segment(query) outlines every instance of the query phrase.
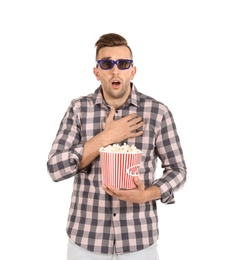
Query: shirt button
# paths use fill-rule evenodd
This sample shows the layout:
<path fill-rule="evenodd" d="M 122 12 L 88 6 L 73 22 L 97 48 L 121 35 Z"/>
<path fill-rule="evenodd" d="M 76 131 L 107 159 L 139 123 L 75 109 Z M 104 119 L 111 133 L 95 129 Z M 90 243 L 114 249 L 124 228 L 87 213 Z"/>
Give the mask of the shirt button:
<path fill-rule="evenodd" d="M 116 213 L 113 213 L 114 218 L 116 215 Z"/>

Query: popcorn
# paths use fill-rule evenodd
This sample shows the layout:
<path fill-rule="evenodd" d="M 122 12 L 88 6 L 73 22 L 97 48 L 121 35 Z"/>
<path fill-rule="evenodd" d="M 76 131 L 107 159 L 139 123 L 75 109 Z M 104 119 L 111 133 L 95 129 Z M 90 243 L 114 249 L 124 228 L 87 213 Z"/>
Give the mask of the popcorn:
<path fill-rule="evenodd" d="M 101 152 L 119 153 L 133 153 L 138 154 L 136 153 L 141 153 L 141 150 L 135 147 L 137 146 L 133 145 L 129 146 L 129 145 L 125 143 L 121 146 L 118 144 L 109 145 L 106 147 L 102 147 L 98 150 Z"/>

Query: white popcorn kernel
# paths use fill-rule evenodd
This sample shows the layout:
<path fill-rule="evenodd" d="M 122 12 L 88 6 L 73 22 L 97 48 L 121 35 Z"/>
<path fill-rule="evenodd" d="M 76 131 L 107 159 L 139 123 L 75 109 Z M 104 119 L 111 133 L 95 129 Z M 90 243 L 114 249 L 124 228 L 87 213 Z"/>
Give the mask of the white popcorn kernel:
<path fill-rule="evenodd" d="M 124 143 L 121 147 L 119 144 L 115 144 L 109 145 L 106 147 L 102 147 L 98 150 L 101 152 L 105 152 L 118 153 L 141 153 L 141 150 L 136 148 L 136 146 L 134 145 L 129 146 L 128 144 Z"/>

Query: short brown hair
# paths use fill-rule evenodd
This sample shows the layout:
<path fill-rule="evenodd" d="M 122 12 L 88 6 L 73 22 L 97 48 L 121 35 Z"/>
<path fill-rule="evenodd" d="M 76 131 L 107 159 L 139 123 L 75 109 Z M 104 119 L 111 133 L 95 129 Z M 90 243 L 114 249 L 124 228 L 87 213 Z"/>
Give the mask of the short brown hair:
<path fill-rule="evenodd" d="M 132 51 L 130 47 L 129 48 L 128 43 L 126 39 L 120 35 L 115 33 L 107 33 L 109 34 L 105 34 L 101 36 L 100 36 L 99 40 L 95 43 L 96 51 L 96 61 L 100 49 L 104 47 L 124 46 L 128 47 L 129 51 L 130 49 L 131 56 L 132 58 Z"/>

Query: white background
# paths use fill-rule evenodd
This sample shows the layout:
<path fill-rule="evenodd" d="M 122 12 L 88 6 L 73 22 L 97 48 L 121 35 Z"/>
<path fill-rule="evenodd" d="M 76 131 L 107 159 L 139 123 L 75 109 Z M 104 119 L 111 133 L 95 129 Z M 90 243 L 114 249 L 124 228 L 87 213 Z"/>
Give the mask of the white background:
<path fill-rule="evenodd" d="M 161 260 L 226 259 L 225 244 L 225 187 L 226 183 L 225 158 L 225 112 L 226 112 L 224 91 L 226 86 L 226 10 L 224 1 L 192 1 L 145 1 L 121 0 L 109 1 L 103 0 L 63 1 L 51 0 L 27 1 L 18 1 L 2 0 L 0 4 L 0 96 L 1 130 L 0 207 L 0 259 L 47 260 L 61 260 L 66 259 L 67 236 L 65 231 L 72 187 L 72 179 L 59 183 L 54 183 L 49 177 L 46 167 L 47 157 L 61 120 L 70 102 L 74 98 L 94 91 L 99 86 L 92 72 L 95 63 L 95 52 L 94 45 L 101 34 L 112 32 L 122 34 L 128 41 L 134 53 L 134 62 L 137 67 L 137 73 L 134 82 L 139 90 L 167 104 L 174 116 L 183 148 L 188 169 L 188 179 L 183 189 L 175 194 L 176 201 L 175 205 L 164 205 L 158 202 L 160 236 L 158 247 Z"/>

